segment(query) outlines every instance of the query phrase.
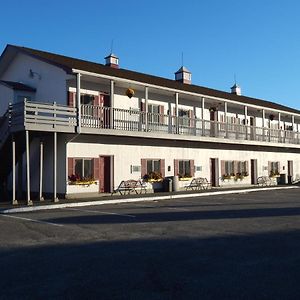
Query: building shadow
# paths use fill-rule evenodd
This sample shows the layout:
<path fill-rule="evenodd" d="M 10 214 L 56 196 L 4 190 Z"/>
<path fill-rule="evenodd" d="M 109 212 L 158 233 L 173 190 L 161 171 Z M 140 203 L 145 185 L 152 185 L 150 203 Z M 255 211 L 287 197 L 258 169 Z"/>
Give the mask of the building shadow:
<path fill-rule="evenodd" d="M 288 232 L 272 232 L 258 235 L 228 236 L 205 238 L 151 239 L 141 239 L 121 241 L 109 241 L 70 243 L 66 242 L 60 245 L 31 246 L 0 250 L 0 281 L 1 299 L 165 299 L 300 299 L 300 231 L 290 231 Z"/>

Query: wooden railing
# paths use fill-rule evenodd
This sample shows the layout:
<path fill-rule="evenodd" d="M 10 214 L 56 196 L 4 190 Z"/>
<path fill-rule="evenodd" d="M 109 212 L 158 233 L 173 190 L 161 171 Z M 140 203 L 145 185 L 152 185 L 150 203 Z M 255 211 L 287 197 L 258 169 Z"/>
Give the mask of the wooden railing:
<path fill-rule="evenodd" d="M 294 131 L 264 128 L 239 124 L 232 124 L 186 117 L 179 117 L 163 114 L 147 113 L 136 110 L 121 109 L 88 105 L 81 105 L 81 111 L 80 126 L 85 129 L 91 128 L 104 130 L 107 129 L 134 132 L 160 132 L 165 134 L 211 137 L 220 139 L 261 141 L 277 143 L 296 144 L 300 144 L 300 133 Z M 78 114 L 76 108 L 54 103 L 43 103 L 26 101 L 21 103 L 10 105 L 7 111 L 0 121 L 0 146 L 7 137 L 9 131 L 29 129 L 29 130 L 74 132 L 78 126 Z"/>

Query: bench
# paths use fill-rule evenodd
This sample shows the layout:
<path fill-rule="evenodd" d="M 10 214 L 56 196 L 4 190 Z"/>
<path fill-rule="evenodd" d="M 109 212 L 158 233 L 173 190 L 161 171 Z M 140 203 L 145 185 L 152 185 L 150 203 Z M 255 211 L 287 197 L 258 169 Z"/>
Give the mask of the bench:
<path fill-rule="evenodd" d="M 268 186 L 275 185 L 275 183 L 270 177 L 266 176 L 261 176 L 257 178 L 257 184 L 260 186 Z"/>
<path fill-rule="evenodd" d="M 211 183 L 205 178 L 200 177 L 198 178 L 193 178 L 189 185 L 185 186 L 186 190 L 195 190 L 206 189 L 210 189 L 211 187 Z"/>
<path fill-rule="evenodd" d="M 146 194 L 146 185 L 140 180 L 126 180 L 122 181 L 121 182 L 117 188 L 112 193 L 112 194 L 120 192 L 119 193 L 122 195 L 131 194 L 129 193 L 134 192 L 137 194 L 142 194 L 143 190 Z"/>

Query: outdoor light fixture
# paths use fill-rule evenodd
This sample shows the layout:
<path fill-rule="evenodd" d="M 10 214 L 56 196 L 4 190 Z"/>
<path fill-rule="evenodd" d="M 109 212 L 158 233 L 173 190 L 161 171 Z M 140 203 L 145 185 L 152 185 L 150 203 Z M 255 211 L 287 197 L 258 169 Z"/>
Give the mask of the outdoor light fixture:
<path fill-rule="evenodd" d="M 130 98 L 132 98 L 133 97 L 135 93 L 133 89 L 129 88 L 127 89 L 125 94 Z"/>

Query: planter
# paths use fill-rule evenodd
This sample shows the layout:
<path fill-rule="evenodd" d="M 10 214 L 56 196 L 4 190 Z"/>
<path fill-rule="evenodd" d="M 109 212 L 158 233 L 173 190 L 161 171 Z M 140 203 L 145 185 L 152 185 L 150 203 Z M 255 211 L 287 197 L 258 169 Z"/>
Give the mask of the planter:
<path fill-rule="evenodd" d="M 178 181 L 191 181 L 192 179 L 192 177 L 182 177 L 178 179 L 180 180 Z"/>

